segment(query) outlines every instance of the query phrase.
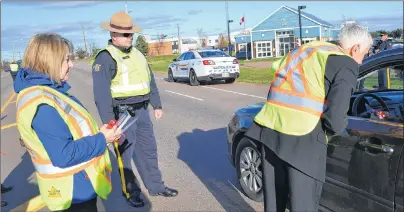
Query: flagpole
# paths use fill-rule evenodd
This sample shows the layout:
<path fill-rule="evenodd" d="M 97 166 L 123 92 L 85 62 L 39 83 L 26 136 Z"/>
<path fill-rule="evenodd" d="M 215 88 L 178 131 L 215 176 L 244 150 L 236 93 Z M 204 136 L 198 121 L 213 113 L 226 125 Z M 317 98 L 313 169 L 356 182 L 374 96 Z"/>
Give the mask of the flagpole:
<path fill-rule="evenodd" d="M 247 36 L 245 25 L 245 14 L 243 14 L 243 17 L 244 21 L 243 19 L 244 25 L 244 30 L 246 42 L 246 60 L 248 60 L 248 45 L 247 38 L 246 34 Z"/>

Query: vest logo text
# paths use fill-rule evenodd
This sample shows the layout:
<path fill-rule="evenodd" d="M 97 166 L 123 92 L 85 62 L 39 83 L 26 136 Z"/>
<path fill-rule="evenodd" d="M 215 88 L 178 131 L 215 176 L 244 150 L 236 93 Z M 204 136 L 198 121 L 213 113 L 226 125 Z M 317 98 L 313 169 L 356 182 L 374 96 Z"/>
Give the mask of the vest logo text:
<path fill-rule="evenodd" d="M 53 185 L 52 188 L 47 192 L 49 193 L 48 197 L 55 198 L 59 198 L 61 197 L 60 190 L 57 190 Z"/>

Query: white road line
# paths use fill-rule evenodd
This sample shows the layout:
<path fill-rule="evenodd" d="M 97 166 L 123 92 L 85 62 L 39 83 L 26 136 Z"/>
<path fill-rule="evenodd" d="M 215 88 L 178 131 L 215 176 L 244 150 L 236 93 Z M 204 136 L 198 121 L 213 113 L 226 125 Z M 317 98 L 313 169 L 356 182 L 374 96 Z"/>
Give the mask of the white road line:
<path fill-rule="evenodd" d="M 191 96 L 179 93 L 167 90 L 164 91 L 175 94 L 186 97 L 194 99 L 201 101 L 205 101 L 202 99 Z"/>
<path fill-rule="evenodd" d="M 261 99 L 266 99 L 266 97 L 252 95 L 243 93 L 241 93 L 233 91 L 221 89 L 212 87 L 200 86 L 201 88 L 205 88 L 210 89 L 222 91 L 231 93 L 241 95 L 253 97 Z"/>

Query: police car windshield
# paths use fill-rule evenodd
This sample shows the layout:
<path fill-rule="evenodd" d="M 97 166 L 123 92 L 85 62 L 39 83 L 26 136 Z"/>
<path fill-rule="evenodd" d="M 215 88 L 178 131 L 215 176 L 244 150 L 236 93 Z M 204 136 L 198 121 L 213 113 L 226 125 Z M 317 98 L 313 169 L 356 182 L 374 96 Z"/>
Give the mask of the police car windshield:
<path fill-rule="evenodd" d="M 202 58 L 217 57 L 229 57 L 231 56 L 221 51 L 202 51 L 200 52 L 199 53 Z"/>

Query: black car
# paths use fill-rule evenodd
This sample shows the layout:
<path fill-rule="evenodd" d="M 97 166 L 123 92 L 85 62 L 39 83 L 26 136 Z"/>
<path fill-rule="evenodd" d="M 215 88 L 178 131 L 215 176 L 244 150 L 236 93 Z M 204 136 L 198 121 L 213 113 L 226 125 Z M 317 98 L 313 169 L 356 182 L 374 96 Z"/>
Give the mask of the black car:
<path fill-rule="evenodd" d="M 349 118 L 347 129 L 341 134 L 329 138 L 327 157 L 326 182 L 323 187 L 322 197 L 320 203 L 320 211 L 365 211 L 384 212 L 403 211 L 404 192 L 404 157 L 403 153 L 404 149 L 403 131 L 404 121 L 404 108 L 403 71 L 404 67 L 403 48 L 397 48 L 382 52 L 373 56 L 366 58 L 361 66 L 358 81 L 364 81 L 363 86 L 352 95 L 348 114 Z M 256 115 L 261 109 L 264 103 L 258 103 L 236 110 L 227 127 L 229 157 L 232 164 L 236 169 L 240 184 L 245 195 L 256 201 L 262 201 L 263 197 L 261 157 L 258 150 L 260 145 L 244 137 L 244 133 L 251 125 Z M 388 86 L 378 82 L 377 72 L 386 73 L 389 77 Z M 381 119 L 375 114 L 381 110 L 390 112 L 389 118 Z M 258 167 L 258 170 L 254 170 L 250 167 Z"/>

